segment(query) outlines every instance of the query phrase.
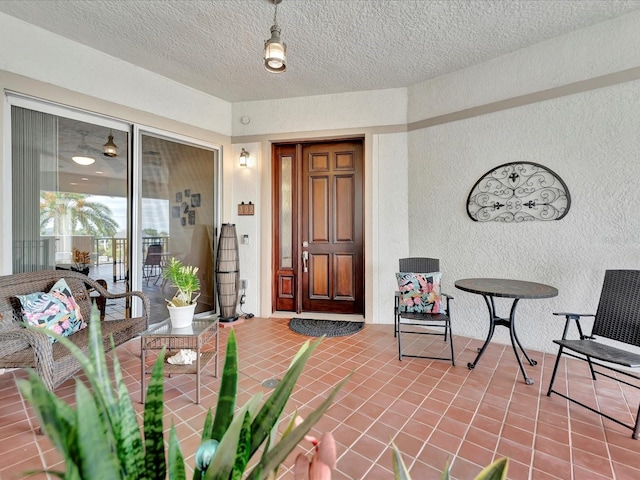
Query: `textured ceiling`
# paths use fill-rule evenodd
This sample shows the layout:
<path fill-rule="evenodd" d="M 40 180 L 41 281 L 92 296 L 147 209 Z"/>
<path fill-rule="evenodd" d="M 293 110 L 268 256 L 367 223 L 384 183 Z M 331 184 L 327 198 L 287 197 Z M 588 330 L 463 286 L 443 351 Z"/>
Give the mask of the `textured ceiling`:
<path fill-rule="evenodd" d="M 231 102 L 281 98 L 389 88 L 404 87 L 488 60 L 541 41 L 640 9 L 640 0 L 286 0 L 278 6 L 278 22 L 287 45 L 288 71 L 280 75 L 268 73 L 262 65 L 262 48 L 273 22 L 274 6 L 269 0 L 46 0 L 0 0 L 0 11 L 212 95 Z"/>

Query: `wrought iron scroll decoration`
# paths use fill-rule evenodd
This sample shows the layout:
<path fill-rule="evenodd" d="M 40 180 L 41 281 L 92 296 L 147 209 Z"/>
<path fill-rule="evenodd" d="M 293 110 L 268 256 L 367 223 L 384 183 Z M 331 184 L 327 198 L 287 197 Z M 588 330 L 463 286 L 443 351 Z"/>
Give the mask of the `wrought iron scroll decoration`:
<path fill-rule="evenodd" d="M 539 220 L 543 221 L 558 220 L 562 219 L 569 211 L 571 202 L 569 191 L 563 180 L 551 170 L 539 164 L 526 162 L 513 162 L 498 166 L 485 174 L 476 182 L 467 199 L 467 213 L 472 220 L 480 222 L 496 221 L 503 222 L 518 222 Z"/>

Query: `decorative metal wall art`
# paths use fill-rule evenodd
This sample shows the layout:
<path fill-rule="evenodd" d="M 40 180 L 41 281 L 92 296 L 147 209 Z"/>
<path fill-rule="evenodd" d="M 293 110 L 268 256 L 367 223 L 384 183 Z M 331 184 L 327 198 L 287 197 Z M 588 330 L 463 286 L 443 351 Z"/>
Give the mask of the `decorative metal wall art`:
<path fill-rule="evenodd" d="M 467 199 L 467 213 L 472 220 L 480 222 L 494 221 L 505 222 L 518 222 L 538 220 L 545 221 L 562 219 L 569 212 L 571 201 L 567 186 L 559 176 L 549 169 L 536 163 L 520 162 L 513 162 L 496 167 L 482 176 L 473 187 Z"/>

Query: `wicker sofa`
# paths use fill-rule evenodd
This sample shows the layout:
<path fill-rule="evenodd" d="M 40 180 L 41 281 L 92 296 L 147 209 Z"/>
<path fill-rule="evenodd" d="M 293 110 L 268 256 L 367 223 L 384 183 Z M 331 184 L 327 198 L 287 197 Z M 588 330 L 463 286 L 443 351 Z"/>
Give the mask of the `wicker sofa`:
<path fill-rule="evenodd" d="M 102 321 L 101 326 L 104 338 L 105 352 L 111 349 L 110 336 L 113 336 L 115 346 L 119 345 L 138 335 L 148 327 L 150 305 L 148 297 L 143 292 L 131 292 L 115 294 L 109 292 L 102 286 L 105 284 L 73 271 L 49 270 L 0 276 L 0 368 L 34 368 L 51 391 L 76 374 L 80 368 L 79 363 L 60 342 L 52 343 L 46 334 L 24 328 L 20 302 L 16 296 L 42 291 L 47 292 L 59 279 L 64 278 L 69 286 L 85 320 L 89 324 L 93 299 L 92 292 L 106 299 L 128 298 L 132 300 L 136 297 L 142 300 L 143 310 L 141 317 Z M 72 334 L 68 338 L 86 353 L 88 344 L 88 327 Z"/>

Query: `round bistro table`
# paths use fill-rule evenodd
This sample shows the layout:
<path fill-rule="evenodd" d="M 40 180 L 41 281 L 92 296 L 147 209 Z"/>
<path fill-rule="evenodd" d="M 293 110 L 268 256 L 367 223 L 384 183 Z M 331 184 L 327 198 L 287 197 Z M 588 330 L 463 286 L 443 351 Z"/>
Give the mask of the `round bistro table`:
<path fill-rule="evenodd" d="M 518 347 L 531 366 L 535 366 L 537 362 L 528 356 L 517 336 L 515 325 L 515 315 L 517 305 L 520 299 L 537 299 L 554 297 L 558 295 L 558 290 L 554 287 L 548 285 L 532 282 L 508 279 L 484 278 L 470 278 L 455 281 L 454 286 L 463 291 L 481 295 L 484 299 L 489 312 L 490 329 L 487 337 L 482 347 L 478 350 L 478 354 L 474 361 L 468 364 L 468 369 L 474 369 L 492 338 L 496 325 L 508 327 L 513 350 L 526 384 L 530 385 L 535 382 L 527 375 L 517 350 Z M 497 317 L 494 299 L 495 297 L 506 298 L 513 298 L 509 318 Z"/>

